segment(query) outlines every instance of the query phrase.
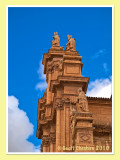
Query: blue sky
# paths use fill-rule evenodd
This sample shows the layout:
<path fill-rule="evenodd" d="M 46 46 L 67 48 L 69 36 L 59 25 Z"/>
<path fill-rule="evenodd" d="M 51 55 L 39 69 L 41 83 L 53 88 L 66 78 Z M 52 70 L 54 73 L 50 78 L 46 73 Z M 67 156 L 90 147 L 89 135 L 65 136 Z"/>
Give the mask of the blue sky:
<path fill-rule="evenodd" d="M 52 36 L 54 35 L 54 32 L 58 32 L 60 39 L 60 45 L 66 48 L 67 38 L 68 34 L 72 35 L 76 42 L 76 49 L 82 57 L 83 66 L 82 75 L 90 78 L 89 86 L 90 86 L 88 95 L 94 96 L 94 92 L 96 92 L 96 87 L 97 85 L 99 90 L 103 87 L 105 91 L 111 82 L 112 70 L 112 8 L 100 7 L 95 8 L 93 7 L 87 8 L 89 7 L 65 8 L 53 8 L 55 7 L 47 8 L 41 8 L 39 7 L 35 8 L 9 7 L 8 10 L 8 92 L 9 96 L 14 96 L 19 102 L 19 106 L 17 102 L 16 105 L 19 109 L 24 111 L 30 122 L 33 124 L 34 128 L 31 136 L 28 135 L 27 140 L 37 146 L 41 143 L 36 137 L 37 117 L 38 98 L 42 97 L 45 90 L 44 87 L 40 89 L 37 85 L 41 83 L 45 83 L 42 73 L 42 69 L 40 63 L 42 59 L 43 53 L 46 53 L 51 47 Z"/>

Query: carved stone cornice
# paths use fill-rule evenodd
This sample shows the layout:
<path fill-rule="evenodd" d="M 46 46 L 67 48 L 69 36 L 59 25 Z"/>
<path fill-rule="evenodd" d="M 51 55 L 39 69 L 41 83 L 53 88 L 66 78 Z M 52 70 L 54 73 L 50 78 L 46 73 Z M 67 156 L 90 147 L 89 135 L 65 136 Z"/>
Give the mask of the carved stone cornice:
<path fill-rule="evenodd" d="M 87 97 L 88 103 L 90 105 L 94 105 L 99 104 L 99 105 L 104 107 L 105 106 L 113 107 L 112 106 L 112 98 L 108 98 L 98 97 Z"/>
<path fill-rule="evenodd" d="M 76 112 L 76 117 L 79 116 L 79 117 L 83 117 L 88 118 L 86 117 L 90 118 L 88 117 L 92 118 L 92 113 L 88 112 L 89 113 L 85 112 Z"/>
<path fill-rule="evenodd" d="M 86 93 L 89 80 L 89 78 L 87 77 L 77 77 L 63 76 L 58 76 L 57 80 L 52 80 L 50 86 L 50 90 L 54 90 L 54 87 L 55 89 L 58 85 L 66 83 L 65 84 L 67 83 L 68 84 L 74 83 L 78 84 L 78 85 L 82 83 L 83 85 L 83 91 Z"/>
<path fill-rule="evenodd" d="M 97 132 L 98 130 L 102 132 L 104 131 L 107 131 L 112 132 L 112 126 L 109 122 L 109 124 L 101 122 L 97 123 L 95 123 L 93 124 Z"/>

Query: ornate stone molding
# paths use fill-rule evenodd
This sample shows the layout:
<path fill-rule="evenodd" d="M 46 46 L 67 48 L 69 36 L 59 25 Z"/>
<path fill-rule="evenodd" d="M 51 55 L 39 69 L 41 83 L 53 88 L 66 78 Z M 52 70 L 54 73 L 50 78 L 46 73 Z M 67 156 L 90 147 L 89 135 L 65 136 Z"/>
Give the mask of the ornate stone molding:
<path fill-rule="evenodd" d="M 65 103 L 61 100 L 55 103 L 55 108 L 58 109 L 63 109 L 63 104 Z"/>
<path fill-rule="evenodd" d="M 43 135 L 42 138 L 42 145 L 44 146 L 48 146 L 50 142 L 50 136 L 48 135 Z"/>
<path fill-rule="evenodd" d="M 55 103 L 55 108 L 58 109 L 63 109 L 64 104 L 66 103 L 70 103 L 70 98 L 69 97 L 65 97 L 63 98 L 56 98 Z"/>

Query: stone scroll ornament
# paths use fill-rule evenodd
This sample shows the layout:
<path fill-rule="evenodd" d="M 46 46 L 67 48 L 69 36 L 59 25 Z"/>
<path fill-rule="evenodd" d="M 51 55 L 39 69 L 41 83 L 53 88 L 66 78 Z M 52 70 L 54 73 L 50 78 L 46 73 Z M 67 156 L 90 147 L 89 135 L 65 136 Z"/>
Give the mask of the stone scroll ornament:
<path fill-rule="evenodd" d="M 80 112 L 89 112 L 88 105 L 87 97 L 86 96 L 84 92 L 83 90 L 82 92 L 82 88 L 79 88 L 78 91 L 78 103 L 76 105 L 77 111 Z"/>
<path fill-rule="evenodd" d="M 77 50 L 76 49 L 75 40 L 76 39 L 72 38 L 72 35 L 68 35 L 68 43 L 66 45 L 66 50 L 73 51 Z"/>
<path fill-rule="evenodd" d="M 53 39 L 51 43 L 52 43 L 52 48 L 56 47 L 60 47 L 60 40 L 59 36 L 57 32 L 54 32 L 54 34 Z"/>

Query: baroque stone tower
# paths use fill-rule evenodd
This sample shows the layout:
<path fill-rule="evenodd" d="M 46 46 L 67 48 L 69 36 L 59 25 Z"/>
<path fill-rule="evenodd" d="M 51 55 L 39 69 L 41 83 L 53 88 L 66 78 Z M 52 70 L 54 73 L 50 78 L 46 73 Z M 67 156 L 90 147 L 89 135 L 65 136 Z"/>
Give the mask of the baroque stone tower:
<path fill-rule="evenodd" d="M 88 99 L 85 94 L 87 90 L 89 79 L 88 77 L 84 77 L 81 75 L 83 63 L 81 62 L 82 58 L 76 49 L 75 44 L 75 39 L 70 35 L 68 35 L 68 41 L 65 51 L 63 47 L 60 47 L 60 39 L 57 32 L 55 32 L 53 37 L 52 46 L 48 53 L 44 53 L 43 60 L 42 62 L 44 66 L 44 74 L 46 74 L 47 87 L 46 91 L 43 96 L 38 102 L 38 113 L 37 118 L 38 122 L 37 131 L 37 137 L 42 139 L 41 148 L 41 152 L 95 152 L 95 144 L 93 136 L 94 129 L 93 124 L 93 116 L 89 109 Z M 108 105 L 111 105 L 111 101 L 108 99 Z M 109 132 L 108 137 L 111 138 L 111 132 Z"/>

